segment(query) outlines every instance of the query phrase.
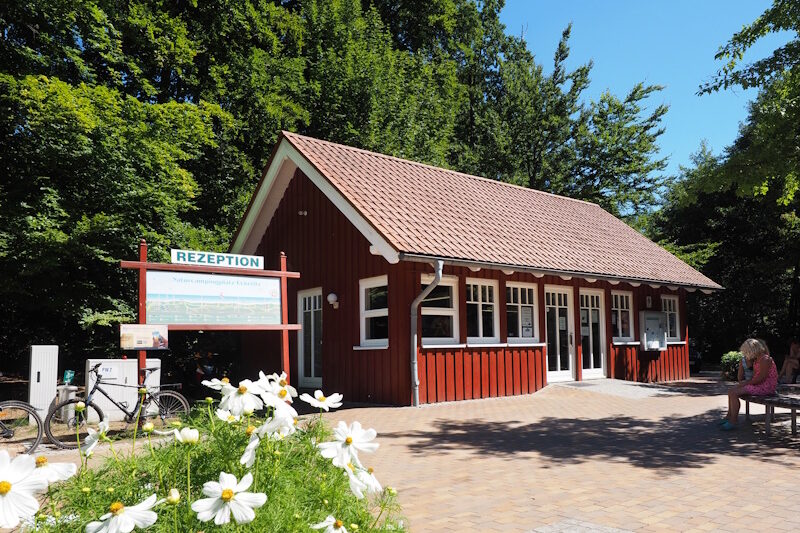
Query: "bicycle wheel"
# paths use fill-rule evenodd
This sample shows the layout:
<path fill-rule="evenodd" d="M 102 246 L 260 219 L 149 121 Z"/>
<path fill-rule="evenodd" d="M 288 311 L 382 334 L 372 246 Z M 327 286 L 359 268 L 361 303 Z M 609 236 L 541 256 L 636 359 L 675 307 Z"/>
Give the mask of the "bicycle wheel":
<path fill-rule="evenodd" d="M 96 427 L 99 422 L 105 419 L 104 412 L 93 402 L 86 404 L 85 410 L 80 413 L 76 412 L 75 405 L 85 400 L 75 398 L 56 404 L 49 413 L 43 425 L 49 441 L 61 449 L 76 449 L 78 445 L 78 437 L 82 443 L 88 434 L 87 427 Z"/>
<path fill-rule="evenodd" d="M 143 415 L 146 420 L 154 423 L 157 429 L 162 429 L 170 427 L 171 423 L 175 421 L 179 421 L 184 417 L 188 416 L 190 409 L 189 403 L 185 397 L 179 393 L 174 391 L 160 391 L 152 394 L 150 402 L 144 410 Z"/>
<path fill-rule="evenodd" d="M 31 454 L 41 442 L 43 434 L 43 423 L 35 409 L 29 403 L 16 401 L 5 401 L 0 403 L 0 436 L 9 440 L 12 445 L 19 445 L 22 453 Z"/>

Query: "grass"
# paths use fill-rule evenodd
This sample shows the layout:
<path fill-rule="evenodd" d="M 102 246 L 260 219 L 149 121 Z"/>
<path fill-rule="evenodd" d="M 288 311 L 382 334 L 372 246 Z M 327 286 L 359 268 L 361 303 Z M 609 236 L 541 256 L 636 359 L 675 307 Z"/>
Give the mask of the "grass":
<path fill-rule="evenodd" d="M 67 481 L 51 486 L 36 521 L 38 531 L 84 531 L 87 523 L 107 513 L 111 504 L 118 501 L 128 506 L 137 504 L 155 493 L 161 500 L 173 487 L 180 492 L 181 500 L 176 506 L 164 502 L 153 509 L 158 515 L 158 520 L 148 531 L 158 532 L 209 531 L 309 531 L 309 525 L 323 521 L 329 514 L 341 520 L 348 531 L 403 531 L 395 492 L 391 490 L 359 500 L 350 492 L 347 474 L 320 455 L 314 443 L 331 440 L 331 433 L 320 418 L 315 417 L 301 423 L 297 432 L 281 440 L 262 440 L 253 469 L 248 469 L 238 462 L 249 439 L 246 430 L 249 425 L 259 426 L 264 420 L 253 417 L 239 422 L 227 423 L 213 417 L 204 407 L 194 409 L 184 426 L 200 429 L 200 441 L 193 446 L 173 442 L 152 443 L 140 434 L 133 452 L 117 453 L 100 464 L 84 469 Z M 264 506 L 255 510 L 256 518 L 251 523 L 218 527 L 212 522 L 199 522 L 190 507 L 193 501 L 205 497 L 201 491 L 204 481 L 218 481 L 221 471 L 233 474 L 240 480 L 249 470 L 255 478 L 249 492 L 264 492 L 268 498 Z M 361 461 L 368 465 L 370 457 L 361 455 Z"/>

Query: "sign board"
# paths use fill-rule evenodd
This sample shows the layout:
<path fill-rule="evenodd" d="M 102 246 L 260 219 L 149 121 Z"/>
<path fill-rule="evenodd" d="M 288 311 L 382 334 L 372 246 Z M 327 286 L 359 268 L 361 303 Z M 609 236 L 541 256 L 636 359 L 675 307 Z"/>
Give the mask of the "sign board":
<path fill-rule="evenodd" d="M 65 370 L 63 374 L 63 382 L 66 386 L 67 385 L 71 384 L 74 378 L 75 374 L 76 373 L 72 370 Z"/>
<path fill-rule="evenodd" d="M 134 324 L 120 324 L 120 348 L 123 350 L 165 350 L 169 348 L 168 341 L 168 327 L 164 325 L 144 324 L 146 325 Z"/>
<path fill-rule="evenodd" d="M 197 265 L 218 267 L 241 268 L 263 270 L 265 264 L 263 256 L 255 256 L 235 254 L 171 249 L 171 262 L 177 264 Z"/>
<path fill-rule="evenodd" d="M 279 278 L 194 273 L 150 270 L 146 274 L 146 315 L 148 323 L 171 324 L 225 325 L 281 325 L 281 295 Z"/>

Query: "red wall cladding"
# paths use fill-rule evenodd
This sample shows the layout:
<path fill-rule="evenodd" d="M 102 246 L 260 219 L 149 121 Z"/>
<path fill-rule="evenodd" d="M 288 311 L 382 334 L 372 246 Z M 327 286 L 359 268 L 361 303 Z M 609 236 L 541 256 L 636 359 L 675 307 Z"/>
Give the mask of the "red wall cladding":
<path fill-rule="evenodd" d="M 297 294 L 299 290 L 321 287 L 323 300 L 322 322 L 323 338 L 323 391 L 342 393 L 348 401 L 401 405 L 411 404 L 409 340 L 409 313 L 411 302 L 420 291 L 420 275 L 433 273 L 429 264 L 404 262 L 393 265 L 370 253 L 368 241 L 305 175 L 298 171 L 290 183 L 256 252 L 266 257 L 267 268 L 277 268 L 280 251 L 286 251 L 289 269 L 302 273 L 300 280 L 289 280 L 289 319 L 297 322 Z M 640 352 L 638 346 L 614 345 L 611 341 L 611 290 L 630 291 L 633 295 L 633 326 L 638 338 L 638 312 L 650 295 L 653 309 L 660 310 L 660 294 L 679 295 L 682 339 L 687 340 L 685 292 L 621 283 L 615 286 L 601 280 L 593 283 L 577 278 L 566 280 L 556 276 L 537 277 L 522 273 L 506 275 L 499 271 L 485 269 L 475 272 L 465 268 L 445 267 L 445 275 L 458 276 L 460 344 L 466 344 L 466 277 L 498 280 L 500 344 L 506 343 L 505 283 L 513 281 L 537 284 L 538 331 L 543 339 L 545 330 L 544 285 L 557 285 L 573 287 L 573 318 L 576 333 L 580 331 L 580 289 L 602 290 L 605 326 L 606 376 L 620 379 L 651 381 L 683 379 L 689 376 L 687 343 L 671 345 L 667 352 Z M 511 345 L 492 347 L 418 348 L 420 403 L 427 403 L 532 393 L 547 385 L 545 346 L 521 347 Z M 359 279 L 387 274 L 389 286 L 389 347 L 385 349 L 353 350 L 360 342 Z M 242 340 L 246 367 L 262 368 L 269 372 L 277 370 L 280 336 L 260 332 Z M 290 344 L 292 382 L 298 383 L 297 334 L 291 333 Z M 581 379 L 581 345 L 577 341 L 573 363 L 576 368 L 576 379 Z M 339 307 L 335 309 L 325 301 L 329 292 L 338 295 Z"/>

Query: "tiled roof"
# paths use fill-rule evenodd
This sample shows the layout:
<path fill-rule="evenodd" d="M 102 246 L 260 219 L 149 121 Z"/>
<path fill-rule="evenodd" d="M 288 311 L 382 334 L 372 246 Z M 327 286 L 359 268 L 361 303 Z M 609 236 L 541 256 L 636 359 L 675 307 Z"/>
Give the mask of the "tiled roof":
<path fill-rule="evenodd" d="M 690 286 L 716 288 L 720 286 L 603 209 L 594 204 L 337 144 L 283 131 L 283 136 L 313 165 L 398 252 L 498 265 Z"/>

